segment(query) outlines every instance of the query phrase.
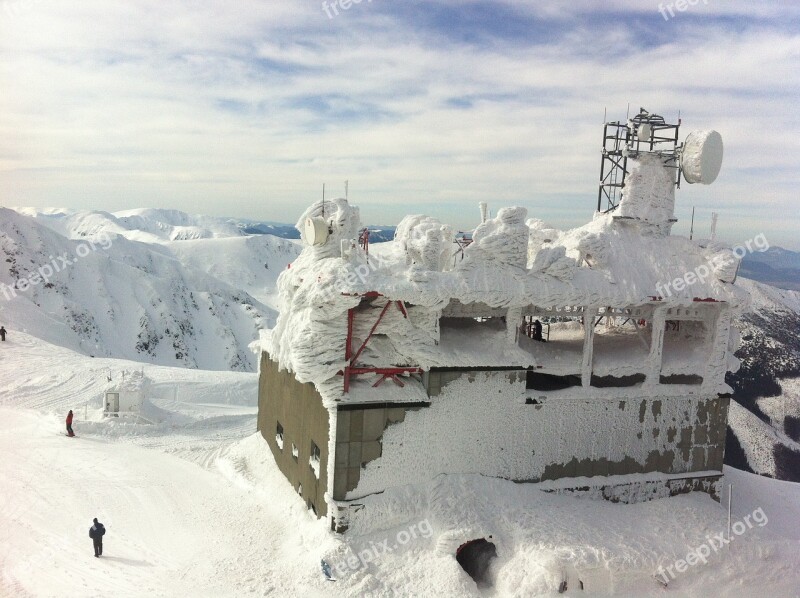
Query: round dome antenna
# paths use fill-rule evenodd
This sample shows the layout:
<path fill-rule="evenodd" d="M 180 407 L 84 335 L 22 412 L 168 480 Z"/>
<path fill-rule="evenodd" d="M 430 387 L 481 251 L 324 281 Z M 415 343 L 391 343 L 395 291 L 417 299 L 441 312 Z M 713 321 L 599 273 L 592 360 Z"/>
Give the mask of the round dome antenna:
<path fill-rule="evenodd" d="M 698 183 L 708 185 L 715 181 L 720 171 L 723 157 L 723 143 L 721 135 L 717 131 L 711 130 L 694 131 L 688 135 L 681 152 L 680 159 L 680 168 L 686 181 L 691 184 Z"/>
<path fill-rule="evenodd" d="M 329 230 L 326 221 L 320 217 L 310 217 L 305 219 L 304 228 L 304 239 L 308 245 L 317 246 L 324 245 L 327 241 L 329 234 Z"/>
<path fill-rule="evenodd" d="M 652 134 L 652 126 L 648 123 L 643 123 L 638 126 L 637 132 L 637 137 L 643 142 L 649 142 Z"/>

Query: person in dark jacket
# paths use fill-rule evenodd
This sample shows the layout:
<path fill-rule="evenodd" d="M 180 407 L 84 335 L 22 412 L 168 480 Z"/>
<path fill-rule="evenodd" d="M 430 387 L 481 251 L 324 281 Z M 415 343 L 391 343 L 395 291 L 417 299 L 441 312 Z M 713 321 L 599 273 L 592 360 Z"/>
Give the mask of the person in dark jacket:
<path fill-rule="evenodd" d="M 70 409 L 66 418 L 66 425 L 67 435 L 71 437 L 75 435 L 72 429 L 73 415 L 72 409 L 71 411 Z"/>
<path fill-rule="evenodd" d="M 533 322 L 532 331 L 532 339 L 539 341 L 544 341 L 542 334 L 543 327 L 541 322 L 537 319 Z"/>
<path fill-rule="evenodd" d="M 0 341 L 5 341 L 7 332 L 5 328 L 1 326 L 0 327 Z"/>
<path fill-rule="evenodd" d="M 106 531 L 103 524 L 99 522 L 97 518 L 94 518 L 92 527 L 90 527 L 89 536 L 93 541 L 95 556 L 96 557 L 102 556 L 103 549 L 102 542 L 102 538 Z"/>

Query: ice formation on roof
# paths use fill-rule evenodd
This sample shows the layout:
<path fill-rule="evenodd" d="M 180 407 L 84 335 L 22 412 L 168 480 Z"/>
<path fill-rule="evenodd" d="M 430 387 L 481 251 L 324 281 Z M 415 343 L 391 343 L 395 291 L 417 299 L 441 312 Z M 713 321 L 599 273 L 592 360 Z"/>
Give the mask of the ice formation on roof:
<path fill-rule="evenodd" d="M 441 223 L 437 219 L 422 215 L 409 215 L 404 218 L 396 228 L 395 241 L 407 256 L 407 263 L 426 270 L 441 271 L 447 269 L 452 260 L 451 254 L 454 236 L 452 228 Z"/>
<path fill-rule="evenodd" d="M 745 306 L 747 294 L 731 284 L 737 263 L 730 249 L 714 243 L 702 247 L 686 238 L 668 235 L 673 195 L 634 174 L 627 188 L 630 218 L 615 218 L 618 214 L 598 214 L 585 226 L 566 232 L 553 230 L 534 218 L 527 221 L 525 208 L 505 208 L 476 228 L 472 244 L 461 254 L 452 237 L 452 229 L 432 218 L 414 215 L 403 220 L 394 241 L 373 247 L 369 258 L 355 241 L 359 227 L 358 210 L 343 199 L 325 202 L 325 218 L 330 227 L 328 241 L 322 246 L 307 244 L 299 257 L 278 279 L 281 309 L 276 328 L 264 335 L 262 345 L 280 366 L 293 372 L 300 382 L 313 382 L 327 400 L 341 400 L 349 310 L 359 306 L 377 314 L 386 305 L 385 314 L 359 361 L 374 367 L 443 367 L 461 365 L 509 365 L 527 367 L 536 362 L 530 351 L 507 342 L 507 332 L 484 327 L 480 340 L 470 331 L 449 330 L 445 336 L 438 327 L 443 311 L 451 303 L 483 305 L 492 309 L 560 308 L 566 306 L 623 307 L 661 300 L 668 304 L 691 306 L 696 298 L 727 302 L 735 309 Z M 690 272 L 702 272 L 705 267 L 710 275 L 660 298 L 658 288 Z M 353 333 L 354 351 L 369 335 L 376 317 L 355 319 Z M 671 189 L 673 180 L 659 173 L 660 165 L 650 164 L 646 155 L 634 172 L 651 174 Z M 323 217 L 322 202 L 317 202 L 304 213 L 297 227 L 302 231 L 306 217 Z M 410 397 L 419 394 L 415 388 L 407 388 Z"/>
<path fill-rule="evenodd" d="M 527 212 L 526 208 L 515 207 L 500 209 L 496 217 L 481 224 L 474 231 L 472 244 L 465 250 L 465 260 L 460 264 L 468 266 L 472 260 L 495 260 L 501 263 L 525 268 L 528 258 L 527 253 L 528 239 L 531 233 L 525 222 Z"/>

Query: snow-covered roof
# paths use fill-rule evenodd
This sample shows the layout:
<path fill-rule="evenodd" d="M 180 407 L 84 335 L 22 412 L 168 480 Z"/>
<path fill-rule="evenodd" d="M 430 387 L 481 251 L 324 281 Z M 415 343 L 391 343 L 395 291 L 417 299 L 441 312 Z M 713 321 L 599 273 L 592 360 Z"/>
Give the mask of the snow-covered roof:
<path fill-rule="evenodd" d="M 699 245 L 686 238 L 670 235 L 674 202 L 673 178 L 662 176 L 663 165 L 651 163 L 649 155 L 635 162 L 619 209 L 609 214 L 597 213 L 590 223 L 570 231 L 558 231 L 535 219 L 527 219 L 526 208 L 504 208 L 474 230 L 472 243 L 463 249 L 454 243 L 453 229 L 435 219 L 421 215 L 406 217 L 398 226 L 395 241 L 371 247 L 369 256 L 356 244 L 360 223 L 358 210 L 343 199 L 314 203 L 296 224 L 306 245 L 301 255 L 278 279 L 281 312 L 276 328 L 264 337 L 263 347 L 280 366 L 294 372 L 301 382 L 314 382 L 326 397 L 341 398 L 341 372 L 344 366 L 348 310 L 357 307 L 368 294 L 374 300 L 400 302 L 388 309 L 372 344 L 377 345 L 370 355 L 385 366 L 463 366 L 530 365 L 536 362 L 531 351 L 502 342 L 502 330 L 483 339 L 473 336 L 472 343 L 458 342 L 457 331 L 438 329 L 442 312 L 455 301 L 492 310 L 546 310 L 573 306 L 622 308 L 647 304 L 691 306 L 700 300 L 722 302 L 737 310 L 747 305 L 748 293 L 733 285 L 739 261 L 730 249 L 720 244 Z M 306 237 L 308 219 L 324 220 L 329 230 L 325 243 Z M 356 323 L 353 339 L 366 339 L 370 330 Z"/>

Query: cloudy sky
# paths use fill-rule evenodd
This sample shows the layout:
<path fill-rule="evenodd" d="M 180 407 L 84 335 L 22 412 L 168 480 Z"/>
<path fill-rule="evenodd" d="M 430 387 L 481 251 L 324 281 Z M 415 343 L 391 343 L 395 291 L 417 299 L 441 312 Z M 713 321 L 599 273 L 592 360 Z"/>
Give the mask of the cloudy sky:
<path fill-rule="evenodd" d="M 196 213 L 293 222 L 326 182 L 330 195 L 343 195 L 344 180 L 350 180 L 350 200 L 361 207 L 364 222 L 394 224 L 406 213 L 428 213 L 462 228 L 476 224 L 479 200 L 493 208 L 522 204 L 533 215 L 563 229 L 589 220 L 596 205 L 603 115 L 619 120 L 642 106 L 671 120 L 683 119 L 682 138 L 692 129 L 715 128 L 724 136 L 726 156 L 719 179 L 710 187 L 684 185 L 677 195 L 678 233 L 687 233 L 692 206 L 697 207 L 697 228 L 707 231 L 712 210 L 720 213 L 720 232 L 731 242 L 741 242 L 763 231 L 772 244 L 800 250 L 800 2 L 784 1 L 691 0 L 658 3 L 654 0 L 584 1 L 327 0 L 129 1 L 0 0 L 0 205 L 114 210 L 138 207 L 168 207 Z"/>

